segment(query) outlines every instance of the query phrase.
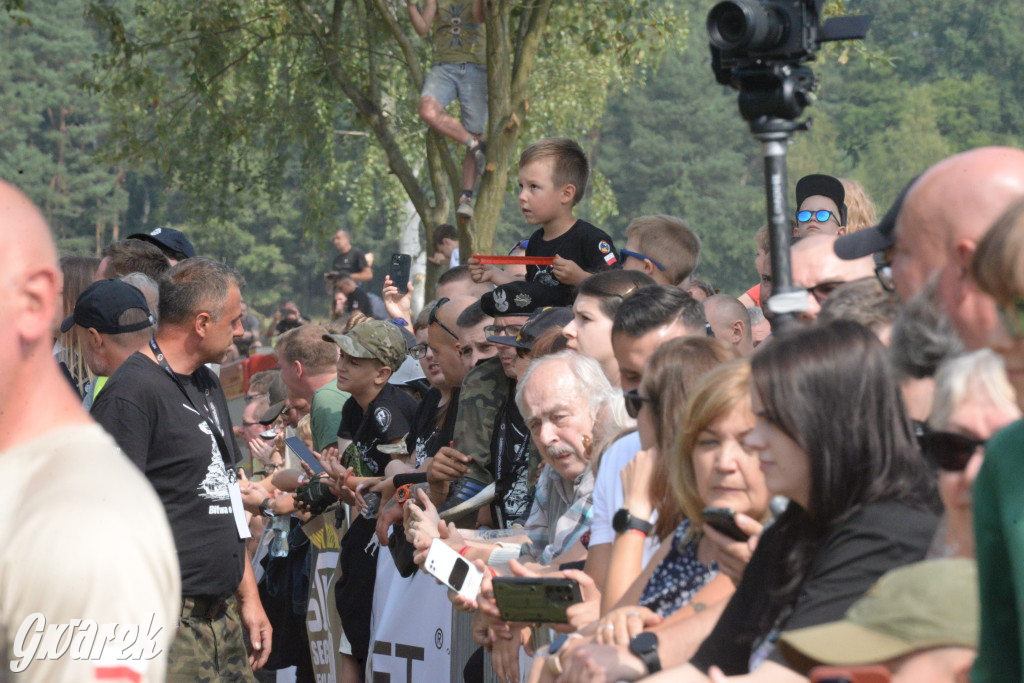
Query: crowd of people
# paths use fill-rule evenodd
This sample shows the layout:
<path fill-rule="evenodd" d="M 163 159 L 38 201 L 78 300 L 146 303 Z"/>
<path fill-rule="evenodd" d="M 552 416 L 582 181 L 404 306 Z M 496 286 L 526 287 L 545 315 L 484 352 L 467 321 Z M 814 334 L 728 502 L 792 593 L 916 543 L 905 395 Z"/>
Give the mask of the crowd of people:
<path fill-rule="evenodd" d="M 897 681 L 1020 680 L 1023 636 L 1017 535 L 1024 384 L 1024 151 L 993 147 L 962 152 L 922 172 L 874 226 L 858 213 L 870 204 L 858 186 L 821 173 L 799 179 L 789 259 L 806 301 L 787 326 L 772 310 L 771 261 L 763 230 L 750 243 L 760 282 L 739 299 L 693 281 L 702 256 L 699 232 L 677 217 L 653 215 L 632 219 L 620 250 L 609 234 L 573 215 L 588 178 L 587 155 L 570 139 L 546 139 L 529 146 L 521 156 L 519 206 L 535 231 L 524 241 L 526 272 L 477 263 L 449 267 L 421 312 L 387 278 L 374 311 L 370 260 L 340 231 L 330 290 L 360 303 L 320 324 L 286 301 L 261 325 L 241 300 L 245 284 L 230 266 L 197 254 L 185 234 L 167 228 L 113 242 L 99 259 L 57 255 L 42 216 L 14 186 L 0 186 L 0 227 L 9 237 L 0 469 L 11 476 L 25 512 L 4 524 L 2 629 L 8 660 L 33 680 L 273 680 L 268 672 L 291 669 L 299 682 L 315 680 L 305 621 L 311 554 L 303 524 L 322 514 L 341 536 L 335 595 L 341 626 L 342 681 L 365 680 L 375 638 L 371 621 L 381 548 L 390 553 L 400 580 L 411 581 L 440 543 L 481 573 L 480 589 L 470 596 L 448 590 L 454 609 L 470 613 L 479 650 L 461 672 L 467 682 L 484 680 L 488 666 L 499 681 L 805 680 L 821 665 L 850 681 L 871 665 Z M 35 612 L 51 624 L 152 624 L 154 658 L 25 658 Z M 568 580 L 580 591 L 554 623 L 506 621 L 494 587 L 500 577 Z M 251 376 L 238 425 L 212 366 L 264 349 L 277 367 Z M 69 547 L 44 541 L 70 514 L 81 520 Z M 319 475 L 285 441 L 294 434 L 314 454 Z M 770 331 L 755 338 L 753 312 L 759 311 Z"/>

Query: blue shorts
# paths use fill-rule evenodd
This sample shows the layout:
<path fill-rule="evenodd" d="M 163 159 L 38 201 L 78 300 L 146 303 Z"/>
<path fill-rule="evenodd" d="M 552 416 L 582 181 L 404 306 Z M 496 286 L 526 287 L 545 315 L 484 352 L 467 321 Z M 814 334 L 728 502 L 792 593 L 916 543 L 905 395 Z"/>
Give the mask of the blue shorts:
<path fill-rule="evenodd" d="M 487 74 L 485 65 L 461 62 L 463 63 L 441 63 L 433 65 L 425 80 L 421 97 L 434 97 L 445 109 L 455 98 L 460 101 L 462 123 L 468 132 L 479 135 L 485 133 L 488 115 L 488 101 Z"/>

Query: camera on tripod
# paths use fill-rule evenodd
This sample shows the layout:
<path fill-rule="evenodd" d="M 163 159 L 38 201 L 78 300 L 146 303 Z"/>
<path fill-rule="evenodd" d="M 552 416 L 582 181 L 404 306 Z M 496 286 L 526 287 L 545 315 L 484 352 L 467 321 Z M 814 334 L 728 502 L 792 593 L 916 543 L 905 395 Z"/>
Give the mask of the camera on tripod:
<path fill-rule="evenodd" d="M 707 29 L 711 46 L 713 70 L 718 83 L 730 85 L 740 90 L 740 111 L 746 121 L 753 121 L 763 116 L 793 120 L 798 117 L 809 102 L 809 93 L 816 88 L 816 78 L 810 69 L 800 65 L 813 60 L 822 42 L 864 38 L 872 18 L 869 14 L 819 20 L 823 0 L 722 0 L 710 10 L 707 20 Z"/>

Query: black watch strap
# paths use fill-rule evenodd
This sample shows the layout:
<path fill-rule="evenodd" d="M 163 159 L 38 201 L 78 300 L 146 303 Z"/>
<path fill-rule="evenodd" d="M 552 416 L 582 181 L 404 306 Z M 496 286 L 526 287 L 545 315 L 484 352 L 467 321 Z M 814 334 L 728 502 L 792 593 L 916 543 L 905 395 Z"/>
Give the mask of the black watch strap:
<path fill-rule="evenodd" d="M 653 528 L 652 524 L 646 520 L 633 516 L 626 508 L 621 508 L 614 514 L 612 522 L 613 530 L 617 533 L 621 534 L 631 529 L 635 529 L 649 536 Z"/>
<path fill-rule="evenodd" d="M 260 514 L 266 517 L 273 517 L 275 516 L 273 511 L 268 508 L 273 498 L 267 497 L 260 502 L 259 506 L 259 510 Z"/>
<path fill-rule="evenodd" d="M 649 674 L 653 674 L 658 672 L 662 669 L 658 649 L 659 642 L 657 635 L 652 632 L 643 631 L 630 640 L 629 647 L 630 652 L 639 658 L 643 662 L 647 669 Z"/>

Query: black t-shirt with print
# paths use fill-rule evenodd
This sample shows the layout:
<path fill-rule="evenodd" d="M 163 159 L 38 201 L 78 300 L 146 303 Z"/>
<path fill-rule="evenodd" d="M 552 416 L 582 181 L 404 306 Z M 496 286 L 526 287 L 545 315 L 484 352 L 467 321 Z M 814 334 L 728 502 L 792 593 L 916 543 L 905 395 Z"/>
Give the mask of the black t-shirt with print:
<path fill-rule="evenodd" d="M 434 456 L 441 447 L 448 445 L 452 442 L 459 395 L 459 387 L 453 391 L 443 416 L 439 406 L 441 392 L 435 388 L 431 388 L 417 408 L 410 431 L 407 437 L 407 449 L 409 454 L 414 456 L 413 465 L 418 468 L 425 458 Z"/>
<path fill-rule="evenodd" d="M 618 255 L 611 238 L 608 234 L 591 224 L 578 219 L 567 232 L 553 240 L 547 241 L 543 238 L 543 228 L 539 228 L 531 236 L 525 252 L 527 256 L 552 257 L 557 256 L 576 262 L 584 271 L 595 273 L 619 266 Z M 526 281 L 561 288 L 563 300 L 570 304 L 575 292 L 573 287 L 559 283 L 553 276 L 551 266 L 537 266 L 529 265 L 527 268 Z"/>
<path fill-rule="evenodd" d="M 137 352 L 128 358 L 110 377 L 92 406 L 92 417 L 111 434 L 127 457 L 143 471 L 162 501 L 170 524 L 179 560 L 183 596 L 209 596 L 224 598 L 234 593 L 242 579 L 245 557 L 245 547 L 237 532 L 228 493 L 229 482 L 235 481 L 231 467 L 241 459 L 234 439 L 226 400 L 216 377 L 205 367 L 200 367 L 194 374 L 177 376 L 189 395 L 188 399 L 165 371 L 147 356 Z M 214 424 L 219 424 L 228 453 L 222 453 L 207 421 L 199 412 L 208 406 Z"/>
<path fill-rule="evenodd" d="M 504 406 L 500 410 L 492 437 L 491 452 L 497 456 L 492 459 L 491 473 L 496 483 L 495 502 L 491 505 L 495 523 L 506 529 L 517 523 L 523 524 L 528 515 L 533 498 L 528 479 L 530 454 L 530 432 L 514 400 L 517 382 L 511 381 Z"/>
<path fill-rule="evenodd" d="M 358 453 L 363 467 L 369 476 L 383 476 L 386 465 L 392 459 L 391 455 L 379 451 L 378 446 L 387 444 L 399 438 L 405 437 L 409 433 L 417 407 L 417 402 L 412 397 L 390 384 L 386 384 L 365 412 L 354 398 L 350 398 L 343 407 L 341 423 L 338 434 L 339 438 L 351 440 Z"/>
<path fill-rule="evenodd" d="M 349 273 L 358 273 L 366 268 L 368 264 L 364 252 L 356 247 L 352 247 L 346 254 L 339 254 L 334 258 L 333 267 L 333 271 L 345 271 Z"/>

